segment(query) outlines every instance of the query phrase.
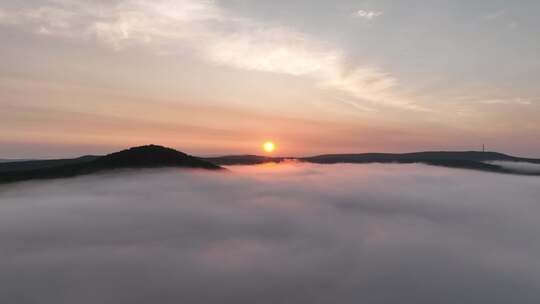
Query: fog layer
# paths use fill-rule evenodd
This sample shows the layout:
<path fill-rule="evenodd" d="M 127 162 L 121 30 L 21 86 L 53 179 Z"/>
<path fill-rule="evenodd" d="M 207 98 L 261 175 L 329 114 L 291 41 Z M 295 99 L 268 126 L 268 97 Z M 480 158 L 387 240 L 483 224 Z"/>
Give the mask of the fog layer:
<path fill-rule="evenodd" d="M 540 178 L 497 174 L 414 165 L 322 165 L 291 164 L 233 167 L 226 173 L 175 170 L 153 170 L 118 173 L 61 180 L 32 182 L 0 186 L 0 303 L 75 303 L 80 304 L 117 303 L 292 303 L 416 303 L 540 303 Z"/>
<path fill-rule="evenodd" d="M 502 161 L 491 161 L 489 163 L 501 166 L 502 167 L 519 173 L 532 174 L 540 174 L 540 164 L 539 164 L 524 162 Z"/>

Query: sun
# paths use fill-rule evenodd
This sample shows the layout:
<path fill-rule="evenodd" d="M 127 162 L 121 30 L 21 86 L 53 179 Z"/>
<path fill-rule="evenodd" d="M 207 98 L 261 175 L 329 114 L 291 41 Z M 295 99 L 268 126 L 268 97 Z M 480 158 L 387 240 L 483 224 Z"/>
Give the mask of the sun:
<path fill-rule="evenodd" d="M 276 146 L 275 146 L 274 142 L 270 141 L 265 141 L 262 147 L 265 152 L 270 153 L 274 151 Z"/>

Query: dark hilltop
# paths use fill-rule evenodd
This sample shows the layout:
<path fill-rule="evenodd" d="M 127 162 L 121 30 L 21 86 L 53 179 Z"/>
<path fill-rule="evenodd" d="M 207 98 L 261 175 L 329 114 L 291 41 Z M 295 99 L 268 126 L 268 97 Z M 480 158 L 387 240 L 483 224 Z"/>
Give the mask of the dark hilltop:
<path fill-rule="evenodd" d="M 540 176 L 540 172 L 526 172 L 510 169 L 492 162 L 496 161 L 517 162 L 540 164 L 540 159 L 522 158 L 495 152 L 478 152 L 474 151 L 452 152 L 443 151 L 396 154 L 384 153 L 342 154 L 333 154 L 308 157 L 272 157 L 253 155 L 237 155 L 203 158 L 195 157 L 173 149 L 155 145 L 148 145 L 132 148 L 103 156 L 95 156 L 89 155 L 71 159 L 41 160 L 20 161 L 0 163 L 0 183 L 4 183 L 37 179 L 62 178 L 95 173 L 118 169 L 128 169 L 169 167 L 214 170 L 226 170 L 221 166 L 244 165 L 251 165 L 289 160 L 321 164 L 351 163 L 356 164 L 379 163 L 396 163 L 400 164 L 421 163 L 436 166 L 483 171 L 497 173 Z"/>
<path fill-rule="evenodd" d="M 36 179 L 59 178 L 70 177 L 118 169 L 154 168 L 169 167 L 211 170 L 224 170 L 224 168 L 201 159 L 170 148 L 154 145 L 149 145 L 132 148 L 103 156 L 85 156 L 73 159 L 68 159 L 13 162 L 4 163 L 0 164 L 0 182 L 12 182 Z"/>

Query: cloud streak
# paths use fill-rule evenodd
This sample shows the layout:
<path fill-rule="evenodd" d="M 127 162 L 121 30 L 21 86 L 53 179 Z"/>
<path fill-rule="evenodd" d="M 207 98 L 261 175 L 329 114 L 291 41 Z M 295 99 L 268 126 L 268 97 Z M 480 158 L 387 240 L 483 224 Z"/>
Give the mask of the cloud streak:
<path fill-rule="evenodd" d="M 397 79 L 376 67 L 370 66 L 350 66 L 346 55 L 338 49 L 309 35 L 288 28 L 264 24 L 237 16 L 219 7 L 213 1 L 198 1 L 190 0 L 172 1 L 124 0 L 105 3 L 74 0 L 44 1 L 41 5 L 9 10 L 4 9 L 0 16 L 0 24 L 19 26 L 46 35 L 67 37 L 77 39 L 95 39 L 118 50 L 134 45 L 144 45 L 161 54 L 175 54 L 187 48 L 207 62 L 243 70 L 276 73 L 310 78 L 321 88 L 339 91 L 349 95 L 357 101 L 413 109 L 419 109 L 412 102 L 400 94 Z M 359 16 L 368 19 L 374 19 L 383 13 L 361 11 Z"/>
<path fill-rule="evenodd" d="M 0 187 L 0 283 L 0 302 L 11 303 L 251 303 L 397 303 L 406 298 L 418 303 L 537 303 L 540 298 L 540 251 L 538 213 L 539 179 L 415 165 L 317 165 L 288 163 L 284 164 L 232 168 L 229 174 L 166 170 L 130 171 L 64 180 L 23 183 Z"/>
<path fill-rule="evenodd" d="M 381 16 L 385 13 L 377 11 L 376 11 L 373 11 L 359 10 L 352 15 L 355 17 L 360 18 L 368 20 L 372 20 Z"/>

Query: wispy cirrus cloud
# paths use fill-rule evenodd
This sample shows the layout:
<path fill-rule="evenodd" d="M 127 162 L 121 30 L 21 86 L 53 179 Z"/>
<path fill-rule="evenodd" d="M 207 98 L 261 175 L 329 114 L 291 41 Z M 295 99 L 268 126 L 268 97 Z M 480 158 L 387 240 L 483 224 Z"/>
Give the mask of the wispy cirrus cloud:
<path fill-rule="evenodd" d="M 359 10 L 352 15 L 355 17 L 364 19 L 368 20 L 372 20 L 377 18 L 383 15 L 384 13 L 381 11 L 360 10 Z"/>
<path fill-rule="evenodd" d="M 413 102 L 407 100 L 399 94 L 398 82 L 396 78 L 376 67 L 370 66 L 350 66 L 346 55 L 339 49 L 304 33 L 285 27 L 272 26 L 237 16 L 221 8 L 211 1 L 182 0 L 178 1 L 162 0 L 157 1 L 141 0 L 124 0 L 106 3 L 75 0 L 50 0 L 37 5 L 16 9 L 0 11 L 0 24 L 14 25 L 43 34 L 90 40 L 94 39 L 119 51 L 133 45 L 145 45 L 162 54 L 176 53 L 181 47 L 190 49 L 204 60 L 213 64 L 222 65 L 244 70 L 274 73 L 312 78 L 320 88 L 336 90 L 348 94 L 359 103 L 369 103 L 413 109 L 417 109 Z M 383 12 L 360 11 L 356 13 L 361 18 L 372 19 L 380 16 Z"/>
<path fill-rule="evenodd" d="M 479 101 L 480 103 L 485 104 L 497 104 L 518 105 L 532 105 L 533 101 L 529 99 L 520 98 L 518 97 L 519 98 L 499 99 L 486 99 Z"/>

